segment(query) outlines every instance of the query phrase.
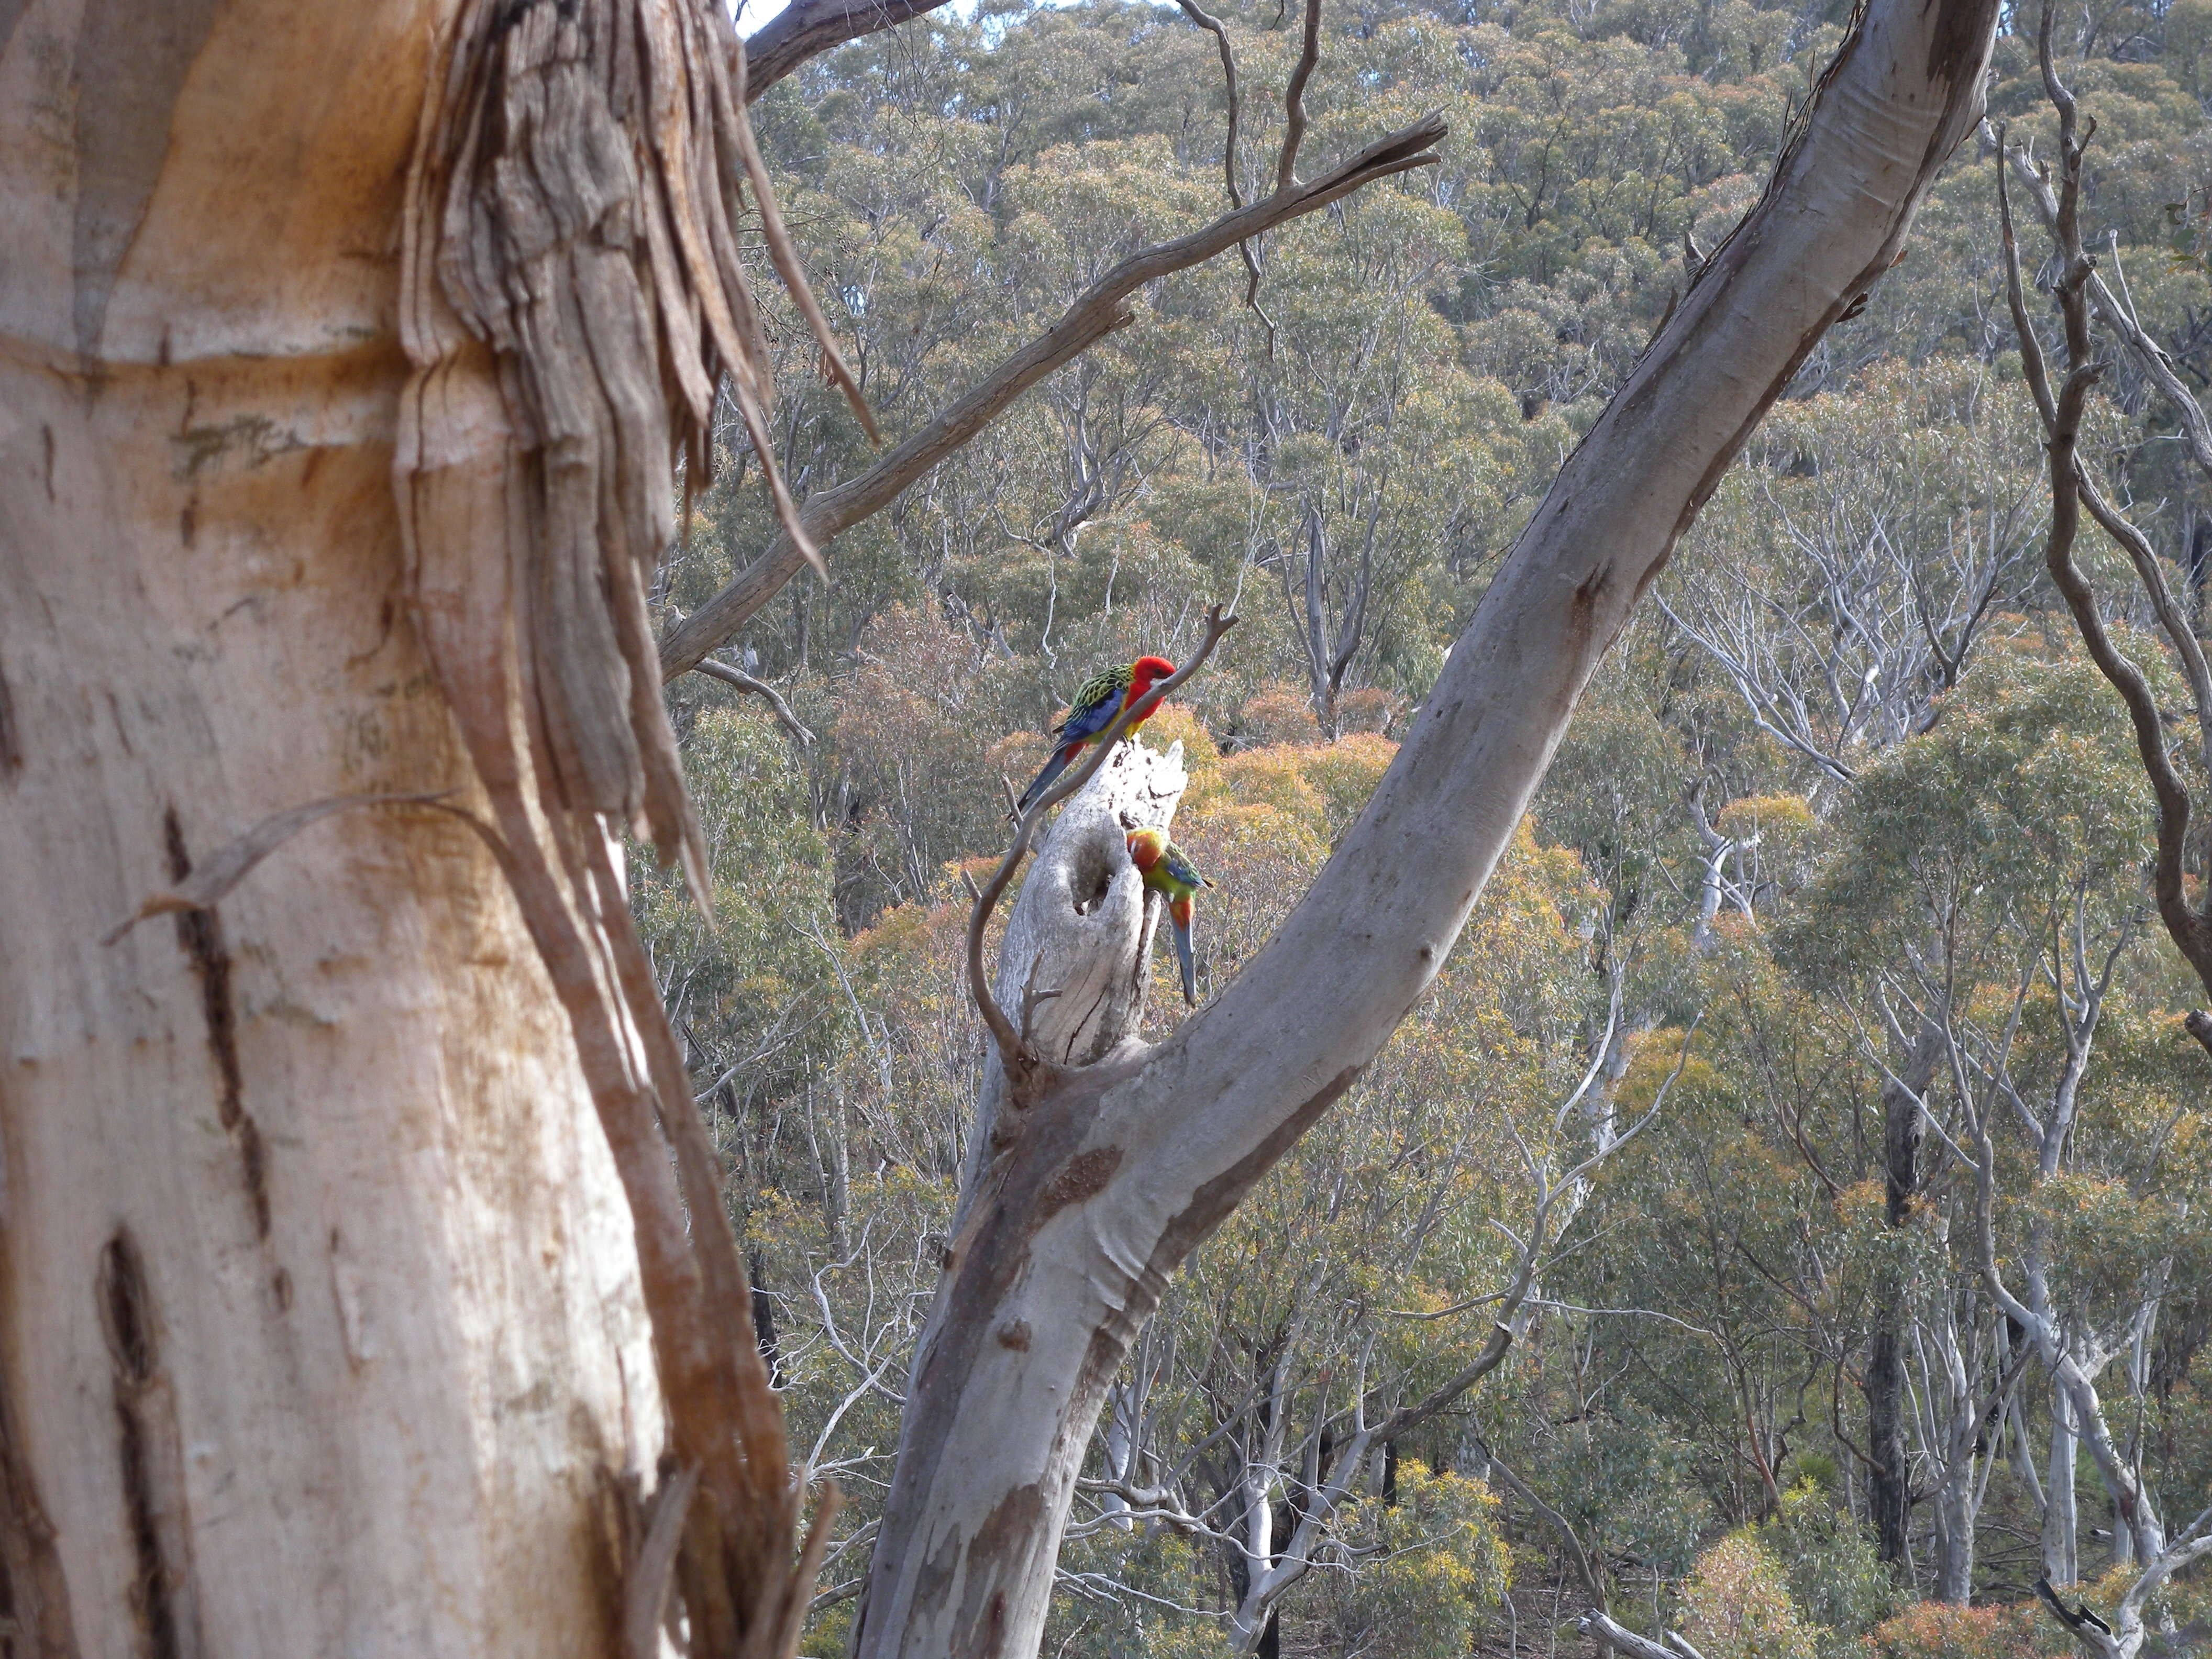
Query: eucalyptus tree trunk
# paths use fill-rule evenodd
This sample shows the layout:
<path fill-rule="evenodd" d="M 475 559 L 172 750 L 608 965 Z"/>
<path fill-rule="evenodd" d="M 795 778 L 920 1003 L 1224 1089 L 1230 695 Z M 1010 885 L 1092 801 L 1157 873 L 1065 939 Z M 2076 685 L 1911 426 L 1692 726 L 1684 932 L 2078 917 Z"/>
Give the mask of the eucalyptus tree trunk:
<path fill-rule="evenodd" d="M 1979 1491 L 1976 1460 L 1969 1449 L 1965 1455 L 1946 1467 L 1932 1496 L 1934 1510 L 1934 1576 L 1930 1600 L 1963 1607 L 1971 1603 Z"/>
<path fill-rule="evenodd" d="M 750 417 L 767 391 L 731 220 L 749 205 L 801 310 L 808 307 L 731 83 L 742 58 L 712 0 L 9 1 L 0 6 L 0 1649 L 66 1656 L 658 1654 L 670 1595 L 679 1594 L 691 1652 L 774 1659 L 793 1645 L 814 1565 L 713 1162 L 629 916 L 615 831 L 641 824 L 666 854 L 698 848 L 659 696 L 641 594 L 672 526 L 674 448 L 700 447 L 723 368 Z"/>
<path fill-rule="evenodd" d="M 1576 452 L 1498 573 L 1373 799 L 1297 908 L 1241 976 L 1156 1049 L 1127 1043 L 1091 1066 L 1059 1067 L 1001 1032 L 1014 1085 L 995 1118 L 991 1157 L 969 1194 L 910 1382 L 898 1455 L 854 1637 L 858 1657 L 1033 1655 L 1040 1640 L 1072 1488 L 1097 1413 L 1127 1346 L 1176 1267 L 1362 1071 L 1435 975 L 1540 781 L 1583 686 L 1750 431 L 1826 329 L 1893 263 L 1920 198 L 1978 112 L 1997 9 L 1992 0 L 1873 0 L 1829 70 L 1765 198 L 1704 268 L 1639 366 Z"/>
<path fill-rule="evenodd" d="M 2080 1581 L 2076 1470 L 2078 1442 L 2070 1395 L 2063 1383 L 2055 1382 L 2051 1389 L 2048 1471 L 2045 1484 L 2045 1508 L 2041 1544 L 2044 1576 L 2054 1585 L 2069 1585 Z"/>
<path fill-rule="evenodd" d="M 1910 1536 L 1911 1483 L 1907 1447 L 1904 1347 L 1909 1287 L 1903 1272 L 1887 1269 L 1878 1279 L 1863 1390 L 1867 1407 L 1869 1449 L 1869 1505 L 1875 1525 L 1879 1558 L 1904 1576 L 1911 1572 Z M 1918 1193 L 1923 1099 L 1943 1048 L 1942 1027 L 1931 1019 L 1923 1023 L 1899 1072 L 1882 1089 L 1885 1223 L 1894 1232 L 1911 1220 Z"/>
<path fill-rule="evenodd" d="M 283 810 L 331 798 L 469 790 L 473 775 L 406 612 L 391 479 L 395 407 L 409 368 L 393 328 L 401 188 L 430 70 L 437 9 L 414 0 L 148 6 L 40 0 L 0 9 L 0 1556 L 26 1656 L 587 1655 L 617 1642 L 620 1477 L 653 1470 L 664 1429 L 629 1213 L 554 994 L 495 863 L 455 817 L 398 803 L 337 813 L 277 849 L 217 908 L 161 916 L 103 944 L 147 895 L 183 885 L 246 829 Z"/>

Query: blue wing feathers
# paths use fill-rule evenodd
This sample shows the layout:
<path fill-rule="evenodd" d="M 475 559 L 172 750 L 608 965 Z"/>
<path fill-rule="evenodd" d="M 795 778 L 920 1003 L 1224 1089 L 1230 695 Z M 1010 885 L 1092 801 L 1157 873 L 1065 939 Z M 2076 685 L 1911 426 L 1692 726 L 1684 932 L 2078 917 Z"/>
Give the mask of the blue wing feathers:
<path fill-rule="evenodd" d="M 1079 744 L 1095 738 L 1104 731 L 1120 711 L 1120 700 L 1118 693 L 1101 702 L 1076 708 L 1054 734 L 1064 743 Z"/>

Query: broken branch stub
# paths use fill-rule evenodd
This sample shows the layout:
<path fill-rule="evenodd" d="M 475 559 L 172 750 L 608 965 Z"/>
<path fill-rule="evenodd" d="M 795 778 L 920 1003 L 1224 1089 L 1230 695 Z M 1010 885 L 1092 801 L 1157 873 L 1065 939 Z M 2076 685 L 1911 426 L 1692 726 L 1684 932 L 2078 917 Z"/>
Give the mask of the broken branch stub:
<path fill-rule="evenodd" d="M 1093 1063 L 1138 1030 L 1145 1010 L 1144 948 L 1157 919 L 1126 845 L 1127 835 L 1141 828 L 1168 829 L 1188 781 L 1180 741 L 1163 754 L 1133 741 L 1120 746 L 1083 795 L 1064 807 L 1024 884 L 1001 945 L 997 986 L 1002 1000 L 1017 988 L 1053 1000 L 1035 1005 L 1023 1036 L 1048 1063 L 1071 1066 Z"/>
<path fill-rule="evenodd" d="M 981 1016 L 997 1048 L 1000 1066 L 1024 1088 L 1048 1073 L 1049 1063 L 1042 1060 L 1013 1021 L 1010 1020 L 983 974 L 983 939 L 988 920 L 1048 813 L 1084 790 L 1141 720 L 1146 719 L 1198 672 L 1239 619 L 1217 603 L 1208 607 L 1202 641 L 1181 667 L 1136 704 L 1123 708 L 1098 738 L 1087 757 L 1043 793 L 1024 813 L 1017 808 L 1014 833 L 1009 848 L 981 891 L 974 890 L 966 940 L 969 985 Z"/>
<path fill-rule="evenodd" d="M 1000 1005 L 1018 1011 L 1020 1036 L 1040 1075 L 1095 1063 L 1138 1036 L 1145 1012 L 1151 950 L 1161 907 L 1151 902 L 1127 848 L 1126 835 L 1137 829 L 1168 830 L 1188 781 L 1179 740 L 1162 754 L 1134 741 L 1119 744 L 1085 787 L 1063 808 L 1045 837 L 1013 907 L 998 955 L 994 995 Z M 988 1056 L 962 1188 L 964 1200 L 991 1158 L 1002 1112 L 1027 1103 L 1026 1084 L 1010 1088 L 1009 1071 L 999 1055 Z"/>

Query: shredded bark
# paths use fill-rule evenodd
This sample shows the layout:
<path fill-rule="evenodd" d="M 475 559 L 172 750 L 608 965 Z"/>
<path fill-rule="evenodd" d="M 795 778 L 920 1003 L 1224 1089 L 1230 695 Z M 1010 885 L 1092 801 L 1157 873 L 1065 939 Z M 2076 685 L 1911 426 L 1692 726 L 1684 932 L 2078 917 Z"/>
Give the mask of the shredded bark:
<path fill-rule="evenodd" d="M 704 854 L 665 709 L 647 599 L 676 527 L 675 466 L 695 491 L 708 481 L 717 387 L 726 385 L 748 428 L 786 534 L 805 541 L 768 441 L 770 369 L 760 312 L 737 252 L 745 185 L 769 257 L 821 344 L 823 366 L 873 429 L 782 228 L 744 118 L 743 49 L 722 10 L 705 0 L 467 0 L 435 59 L 404 208 L 400 329 L 414 371 L 403 399 L 395 475 L 414 621 L 486 793 L 492 823 L 469 819 L 502 869 L 564 1007 L 636 1228 L 641 1276 L 678 1466 L 697 1471 L 698 1500 L 678 1504 L 625 1598 L 641 1631 L 672 1571 L 697 1653 L 773 1656 L 791 1651 L 823 1541 L 828 1498 L 806 1542 L 778 1402 L 752 1333 L 750 1285 L 722 1208 L 720 1171 L 630 915 L 611 835 L 626 827 L 682 865 L 703 906 Z"/>
<path fill-rule="evenodd" d="M 520 592 L 543 733 L 564 805 L 631 825 L 698 880 L 702 855 L 663 703 L 646 599 L 675 528 L 674 469 L 683 453 L 695 488 L 708 476 L 715 385 L 726 373 L 786 531 L 805 539 L 765 430 L 771 392 L 762 319 L 736 251 L 741 178 L 751 174 L 762 207 L 770 204 L 730 76 L 743 52 L 720 11 L 684 0 L 531 0 L 505 7 L 481 0 L 464 16 L 429 157 L 442 199 L 433 204 L 437 286 L 465 327 L 495 353 L 503 400 L 530 471 L 520 504 L 531 514 Z M 761 216 L 769 245 L 795 296 L 806 293 L 803 276 L 772 211 Z M 811 295 L 802 301 L 831 375 L 859 398 Z"/>

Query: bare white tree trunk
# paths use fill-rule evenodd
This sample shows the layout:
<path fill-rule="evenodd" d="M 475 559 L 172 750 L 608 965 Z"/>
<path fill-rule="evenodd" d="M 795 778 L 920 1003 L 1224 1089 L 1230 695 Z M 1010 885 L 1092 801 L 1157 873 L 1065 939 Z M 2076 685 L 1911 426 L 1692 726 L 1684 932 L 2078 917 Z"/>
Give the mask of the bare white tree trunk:
<path fill-rule="evenodd" d="M 2063 1386 L 2054 1383 L 2051 1391 L 2048 1474 L 2045 1485 L 2045 1516 L 2042 1535 L 2043 1574 L 2054 1586 L 2079 1583 L 2078 1520 L 2075 1474 L 2077 1444 L 2070 1395 Z"/>
<path fill-rule="evenodd" d="M 1971 1601 L 1976 1523 L 1984 1486 L 1984 1465 L 1977 1451 L 1984 1413 L 1978 1333 L 1972 1328 L 1970 1291 L 1968 1321 L 1960 1320 L 1956 1309 L 1946 1304 L 1936 1321 L 1922 1322 L 1914 1331 L 1923 1378 L 1923 1434 L 1929 1461 L 1938 1473 L 1932 1501 L 1934 1600 L 1964 1606 Z"/>
<path fill-rule="evenodd" d="M 663 1425 L 628 1212 L 556 1000 L 495 865 L 453 817 L 385 805 L 337 813 L 276 850 L 216 910 L 156 919 L 103 945 L 121 919 L 268 815 L 323 798 L 471 788 L 471 771 L 404 611 L 391 484 L 394 407 L 408 368 L 392 330 L 400 187 L 428 73 L 437 8 L 411 0 L 149 7 L 40 0 L 0 11 L 0 1550 L 29 1655 L 604 1655 L 618 1640 L 619 1474 L 653 1469 Z"/>
<path fill-rule="evenodd" d="M 1875 0 L 1842 52 L 1765 198 L 1710 262 L 1626 385 L 1571 459 L 1497 577 L 1372 801 L 1298 908 L 1241 977 L 1155 1051 L 1126 1050 L 1072 1073 L 1039 1067 L 1030 1097 L 1001 1109 L 994 1129 L 1003 1143 L 966 1210 L 909 1389 L 899 1454 L 854 1641 L 860 1657 L 1029 1655 L 1037 1648 L 1076 1468 L 1123 1352 L 1175 1267 L 1361 1071 L 1435 975 L 1542 775 L 1582 688 L 1750 430 L 1825 329 L 1893 263 L 1923 191 L 1976 118 L 1996 10 L 1990 0 Z"/>

